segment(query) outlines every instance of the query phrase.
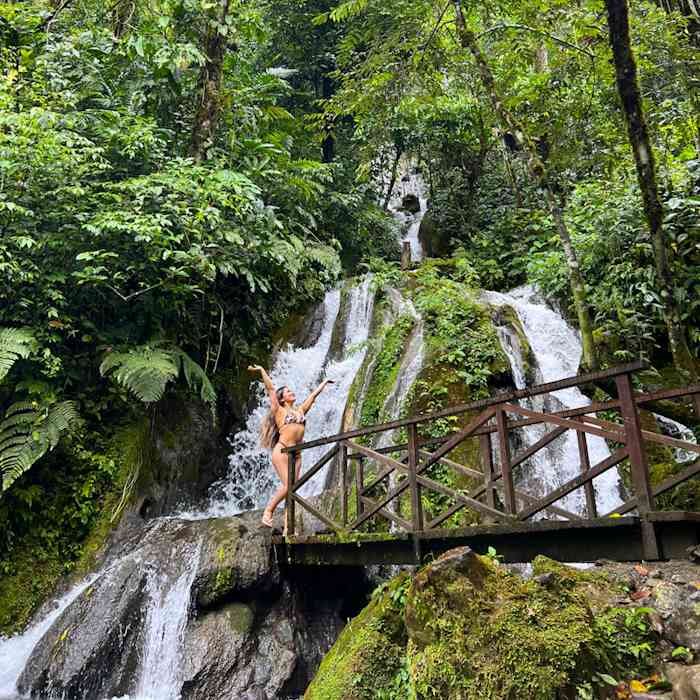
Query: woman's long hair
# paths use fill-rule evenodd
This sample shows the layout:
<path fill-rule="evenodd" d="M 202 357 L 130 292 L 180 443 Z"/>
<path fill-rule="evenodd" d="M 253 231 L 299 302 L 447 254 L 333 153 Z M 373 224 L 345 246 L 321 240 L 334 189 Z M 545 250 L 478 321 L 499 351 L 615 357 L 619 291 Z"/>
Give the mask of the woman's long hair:
<path fill-rule="evenodd" d="M 263 420 L 260 431 L 260 444 L 263 448 L 272 449 L 279 440 L 280 434 L 275 418 L 275 414 L 271 409 Z M 276 390 L 276 394 L 279 404 L 282 405 L 283 401 L 283 397 L 286 386 L 282 386 Z"/>

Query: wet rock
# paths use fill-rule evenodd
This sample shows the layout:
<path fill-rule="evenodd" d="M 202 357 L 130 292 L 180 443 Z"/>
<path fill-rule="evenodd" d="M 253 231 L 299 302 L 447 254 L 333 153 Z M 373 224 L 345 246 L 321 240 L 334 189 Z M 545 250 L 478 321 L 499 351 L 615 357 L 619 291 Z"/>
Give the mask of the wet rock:
<path fill-rule="evenodd" d="M 421 210 L 421 206 L 419 198 L 415 194 L 409 193 L 402 198 L 401 208 L 413 214 L 418 214 Z"/>
<path fill-rule="evenodd" d="M 697 564 L 700 563 L 700 545 L 695 545 L 687 548 L 686 551 L 688 559 L 692 562 Z"/>
<path fill-rule="evenodd" d="M 660 581 L 653 590 L 650 606 L 654 608 L 664 621 L 664 636 L 678 646 L 685 646 L 695 653 L 700 652 L 700 603 L 694 602 L 684 588 L 667 581 Z"/>
<path fill-rule="evenodd" d="M 700 665 L 687 666 L 680 664 L 671 663 L 665 665 L 664 670 L 666 676 L 673 686 L 673 700 L 700 700 Z"/>
<path fill-rule="evenodd" d="M 439 228 L 430 210 L 425 215 L 422 220 L 419 228 L 418 237 L 424 252 L 427 257 L 442 257 L 450 253 L 450 237 Z"/>
<path fill-rule="evenodd" d="M 542 586 L 548 586 L 553 582 L 554 578 L 554 574 L 551 572 L 546 572 L 548 573 L 541 574 L 533 577 L 533 580 L 537 583 Z"/>

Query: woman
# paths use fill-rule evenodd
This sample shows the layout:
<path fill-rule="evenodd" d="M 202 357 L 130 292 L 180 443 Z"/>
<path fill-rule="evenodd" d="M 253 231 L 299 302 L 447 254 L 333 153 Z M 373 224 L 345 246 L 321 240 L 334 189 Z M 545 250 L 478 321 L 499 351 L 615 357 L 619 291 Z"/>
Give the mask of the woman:
<path fill-rule="evenodd" d="M 306 414 L 312 407 L 316 399 L 328 384 L 332 384 L 332 380 L 325 380 L 311 393 L 298 409 L 295 406 L 296 397 L 293 391 L 285 385 L 276 390 L 266 370 L 258 365 L 248 367 L 251 372 L 260 373 L 270 399 L 270 410 L 261 427 L 261 446 L 272 450 L 272 463 L 282 484 L 273 495 L 265 509 L 262 519 L 263 524 L 269 527 L 273 526 L 272 517 L 277 506 L 286 498 L 288 487 L 288 454 L 281 451 L 286 448 L 302 443 L 305 430 Z M 298 454 L 296 464 L 296 478 L 299 478 L 301 467 L 301 454 Z M 284 534 L 286 535 L 287 527 L 285 516 Z"/>

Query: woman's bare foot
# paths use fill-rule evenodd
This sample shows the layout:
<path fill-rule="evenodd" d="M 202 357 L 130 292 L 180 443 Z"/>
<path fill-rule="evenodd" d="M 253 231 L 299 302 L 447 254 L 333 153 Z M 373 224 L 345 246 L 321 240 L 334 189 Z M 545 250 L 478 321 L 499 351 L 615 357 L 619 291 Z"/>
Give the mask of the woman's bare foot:
<path fill-rule="evenodd" d="M 260 521 L 267 527 L 272 528 L 273 526 L 273 515 L 271 511 L 267 508 L 266 508 Z"/>

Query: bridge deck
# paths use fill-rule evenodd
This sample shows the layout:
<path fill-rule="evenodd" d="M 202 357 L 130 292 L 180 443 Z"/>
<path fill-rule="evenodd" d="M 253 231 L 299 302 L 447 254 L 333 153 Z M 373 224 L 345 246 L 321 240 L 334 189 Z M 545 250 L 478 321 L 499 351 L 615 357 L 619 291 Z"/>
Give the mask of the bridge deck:
<path fill-rule="evenodd" d="M 417 533 L 374 534 L 352 533 L 346 537 L 333 534 L 329 535 L 300 536 L 274 539 L 279 557 L 294 565 L 336 565 L 415 564 L 422 563 L 452 548 L 467 545 L 477 552 L 486 553 L 491 546 L 509 563 L 526 562 L 541 554 L 563 562 L 591 562 L 602 559 L 624 562 L 644 560 L 642 520 L 637 516 L 571 521 L 543 521 L 490 525 Z M 684 558 L 688 547 L 700 544 L 700 513 L 656 511 L 644 517 L 654 529 L 659 545 L 659 559 Z"/>

